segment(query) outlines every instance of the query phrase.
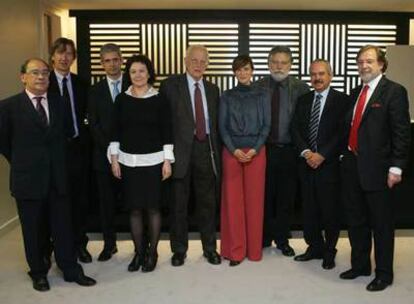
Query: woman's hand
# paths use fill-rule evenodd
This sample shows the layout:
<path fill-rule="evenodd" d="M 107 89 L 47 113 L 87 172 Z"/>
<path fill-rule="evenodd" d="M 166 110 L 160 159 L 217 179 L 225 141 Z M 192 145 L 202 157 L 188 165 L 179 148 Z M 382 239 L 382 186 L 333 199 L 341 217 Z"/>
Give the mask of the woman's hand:
<path fill-rule="evenodd" d="M 169 178 L 172 174 L 172 172 L 170 160 L 165 160 L 162 167 L 162 181 L 163 181 Z"/>
<path fill-rule="evenodd" d="M 112 173 L 117 179 L 121 179 L 121 169 L 118 160 L 117 155 L 111 155 L 111 169 Z"/>
<path fill-rule="evenodd" d="M 257 153 L 255 149 L 250 149 L 246 154 L 247 159 L 248 157 L 248 161 L 251 161 L 253 158 Z"/>
<path fill-rule="evenodd" d="M 236 149 L 233 153 L 233 154 L 237 159 L 240 162 L 244 163 L 250 161 L 250 160 L 244 152 L 240 149 Z"/>

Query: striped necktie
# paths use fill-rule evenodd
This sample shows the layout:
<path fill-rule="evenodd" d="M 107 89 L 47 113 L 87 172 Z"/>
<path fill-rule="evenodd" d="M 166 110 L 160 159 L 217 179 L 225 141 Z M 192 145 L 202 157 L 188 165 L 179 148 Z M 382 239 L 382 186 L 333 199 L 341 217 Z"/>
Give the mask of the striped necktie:
<path fill-rule="evenodd" d="M 309 143 L 312 151 L 315 152 L 317 151 L 317 140 L 316 142 L 318 132 L 319 120 L 321 104 L 321 100 L 322 96 L 321 94 L 317 94 L 313 104 L 313 106 L 310 119 L 309 128 Z"/>

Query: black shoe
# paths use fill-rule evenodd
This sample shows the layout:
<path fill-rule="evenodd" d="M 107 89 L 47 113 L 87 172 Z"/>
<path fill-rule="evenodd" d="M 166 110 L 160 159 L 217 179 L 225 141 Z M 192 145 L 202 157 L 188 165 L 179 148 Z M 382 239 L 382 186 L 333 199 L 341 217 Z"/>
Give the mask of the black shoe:
<path fill-rule="evenodd" d="M 203 252 L 203 256 L 207 259 L 208 263 L 215 265 L 217 265 L 221 264 L 221 258 L 219 254 L 215 251 L 214 251 Z"/>
<path fill-rule="evenodd" d="M 322 259 L 323 257 L 321 253 L 313 253 L 312 250 L 306 250 L 305 253 L 295 256 L 294 259 L 296 261 L 302 262 L 309 261 L 315 259 Z"/>
<path fill-rule="evenodd" d="M 174 253 L 171 259 L 171 264 L 176 267 L 178 266 L 182 266 L 186 257 L 186 253 L 183 253 L 178 252 Z"/>
<path fill-rule="evenodd" d="M 374 280 L 367 285 L 366 289 L 369 291 L 381 291 L 387 288 L 387 287 L 392 284 L 390 283 L 378 278 L 375 278 Z"/>
<path fill-rule="evenodd" d="M 370 276 L 370 271 L 359 271 L 352 269 L 350 269 L 346 271 L 341 273 L 339 277 L 342 279 L 347 280 L 352 280 L 360 276 Z"/>
<path fill-rule="evenodd" d="M 231 267 L 238 266 L 241 262 L 240 261 L 230 260 L 229 265 Z"/>
<path fill-rule="evenodd" d="M 144 260 L 144 256 L 143 255 L 139 253 L 135 253 L 135 254 L 132 260 L 128 266 L 128 270 L 129 272 L 133 272 L 138 271 L 143 264 Z"/>
<path fill-rule="evenodd" d="M 80 262 L 85 263 L 91 263 L 92 261 L 92 257 L 88 251 L 87 251 L 86 247 L 79 247 L 78 250 L 78 258 Z"/>
<path fill-rule="evenodd" d="M 114 247 L 108 248 L 104 248 L 100 254 L 99 253 L 98 261 L 107 261 L 107 260 L 111 259 L 112 255 L 113 255 L 118 252 L 117 248 L 115 245 Z"/>
<path fill-rule="evenodd" d="M 281 251 L 284 256 L 290 257 L 295 256 L 295 252 L 292 247 L 288 244 L 284 244 L 286 245 L 281 245 L 279 246 L 278 244 L 277 248 Z"/>
<path fill-rule="evenodd" d="M 76 278 L 70 279 L 65 278 L 64 280 L 68 282 L 74 282 L 81 286 L 92 286 L 96 284 L 96 281 L 93 279 L 85 275 L 81 272 L 80 272 Z"/>
<path fill-rule="evenodd" d="M 34 289 L 42 292 L 50 290 L 50 286 L 48 281 L 46 277 L 41 277 L 39 278 L 32 278 L 33 286 Z"/>
<path fill-rule="evenodd" d="M 142 272 L 151 272 L 155 269 L 157 262 L 158 258 L 158 254 L 156 253 L 154 254 L 148 254 L 145 258 L 144 264 L 143 264 L 142 268 Z"/>
<path fill-rule="evenodd" d="M 335 268 L 336 264 L 335 263 L 334 257 L 333 259 L 331 258 L 323 258 L 322 267 L 323 269 L 328 270 Z"/>

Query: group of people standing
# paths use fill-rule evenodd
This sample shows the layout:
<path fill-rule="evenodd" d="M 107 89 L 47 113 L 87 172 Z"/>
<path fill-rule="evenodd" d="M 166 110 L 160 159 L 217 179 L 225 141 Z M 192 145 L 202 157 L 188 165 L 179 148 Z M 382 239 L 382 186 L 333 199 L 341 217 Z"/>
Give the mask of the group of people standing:
<path fill-rule="evenodd" d="M 340 231 L 341 201 L 344 207 L 351 246 L 351 269 L 340 274 L 343 280 L 371 274 L 371 236 L 374 236 L 376 268 L 375 278 L 366 288 L 371 291 L 382 290 L 392 284 L 394 240 L 392 189 L 402 180 L 402 173 L 407 163 L 410 140 L 410 124 L 407 93 L 403 87 L 383 76 L 388 64 L 384 52 L 376 46 L 361 47 L 356 59 L 362 83 L 348 96 L 330 87 L 333 75 L 330 63 L 322 59 L 313 60 L 309 68 L 313 91 L 304 82 L 289 74 L 294 59 L 288 46 L 276 45 L 268 54 L 269 75 L 253 83 L 254 63 L 248 55 L 238 55 L 231 64 L 238 85 L 220 95 L 218 87 L 203 77 L 209 62 L 208 50 L 202 45 L 192 45 L 186 50 L 184 74 L 171 76 L 162 81 L 158 92 L 153 86 L 156 76 L 152 62 L 144 54 L 129 57 L 122 74 L 123 59 L 119 46 L 105 43 L 101 48 L 100 57 L 106 77 L 87 90 L 69 70 L 77 54 L 72 40 L 59 38 L 52 49 L 52 73 L 44 60 L 28 59 L 22 67 L 21 76 L 25 91 L 0 103 L 0 151 L 11 163 L 11 191 L 16 200 L 22 225 L 27 259 L 34 288 L 41 291 L 48 290 L 47 272 L 50 267 L 50 253 L 54 250 L 58 267 L 62 269 L 66 280 L 89 286 L 96 282 L 84 275 L 76 258 L 85 263 L 91 262 L 84 226 L 85 205 L 80 197 L 84 167 L 80 157 L 86 117 L 93 140 L 93 163 L 99 197 L 104 246 L 97 260 L 108 261 L 117 251 L 114 218 L 119 188 L 130 215 L 130 225 L 135 254 L 127 270 L 149 272 L 155 269 L 158 257 L 157 248 L 161 226 L 160 204 L 163 181 L 171 178 L 170 221 L 171 265 L 184 265 L 188 248 L 188 208 L 191 196 L 200 233 L 204 257 L 212 265 L 220 264 L 223 256 L 232 267 L 246 260 L 261 261 L 263 248 L 275 244 L 282 254 L 300 262 L 321 258 L 323 269 L 335 268 L 336 246 Z M 298 256 L 289 244 L 291 215 L 299 179 L 301 185 L 304 237 L 309 248 Z M 221 209 L 221 251 L 217 253 L 216 216 L 218 205 Z"/>

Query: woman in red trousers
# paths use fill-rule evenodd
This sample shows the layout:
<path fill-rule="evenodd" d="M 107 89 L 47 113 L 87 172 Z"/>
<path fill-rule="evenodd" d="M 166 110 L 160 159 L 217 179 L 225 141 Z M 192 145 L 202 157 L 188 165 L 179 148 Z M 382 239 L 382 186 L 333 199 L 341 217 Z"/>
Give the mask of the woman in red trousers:
<path fill-rule="evenodd" d="M 262 259 L 262 236 L 266 154 L 264 144 L 269 132 L 271 120 L 270 114 L 271 110 L 267 92 L 262 89 L 250 86 L 254 68 L 252 60 L 248 55 L 240 55 L 234 59 L 232 67 L 238 82 L 237 86 L 223 93 L 220 104 L 219 113 L 219 127 L 224 145 L 222 157 L 223 162 L 221 217 L 221 255 L 230 261 L 230 266 L 236 266 L 246 257 L 254 262 Z"/>

